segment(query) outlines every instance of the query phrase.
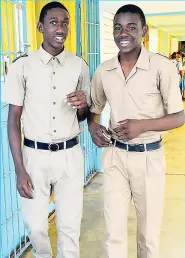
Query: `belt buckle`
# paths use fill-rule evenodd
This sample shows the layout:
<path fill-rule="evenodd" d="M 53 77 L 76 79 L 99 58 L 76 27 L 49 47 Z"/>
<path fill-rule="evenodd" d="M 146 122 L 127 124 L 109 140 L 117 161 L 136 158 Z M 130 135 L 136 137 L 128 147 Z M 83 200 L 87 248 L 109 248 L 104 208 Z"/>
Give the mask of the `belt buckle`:
<path fill-rule="evenodd" d="M 56 143 L 51 143 L 50 145 L 49 143 L 48 149 L 52 152 L 57 152 L 59 149 L 59 145 Z M 56 150 L 55 148 L 53 149 L 52 150 L 52 146 L 56 146 Z"/>

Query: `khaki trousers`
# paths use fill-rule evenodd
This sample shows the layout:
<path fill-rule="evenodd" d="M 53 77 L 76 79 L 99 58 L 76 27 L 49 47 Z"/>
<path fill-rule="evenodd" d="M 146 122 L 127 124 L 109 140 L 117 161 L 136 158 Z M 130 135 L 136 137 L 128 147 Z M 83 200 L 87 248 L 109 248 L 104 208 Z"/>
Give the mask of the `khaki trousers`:
<path fill-rule="evenodd" d="M 52 253 L 50 243 L 48 236 L 48 211 L 50 195 L 50 185 L 54 185 L 54 199 L 56 207 L 56 222 L 58 234 L 57 253 L 57 258 L 79 258 L 79 245 L 80 227 L 82 214 L 83 198 L 84 176 L 84 164 L 82 152 L 80 145 L 78 144 L 72 148 L 56 152 L 52 152 L 44 150 L 40 150 L 29 148 L 24 146 L 23 151 L 23 159 L 25 168 L 32 180 L 34 187 L 34 199 L 31 200 L 23 198 L 21 200 L 21 205 L 24 221 L 32 244 L 35 251 L 34 256 L 38 258 L 48 258 L 52 257 Z"/>
<path fill-rule="evenodd" d="M 159 240 L 160 233 L 163 211 L 164 192 L 165 184 L 165 159 L 163 147 L 160 149 L 154 151 L 138 152 L 128 152 L 113 146 L 104 149 L 103 156 L 104 180 L 104 207 L 106 226 L 107 231 L 105 244 L 106 256 L 108 258 L 128 258 L 127 235 L 127 226 L 128 212 L 131 200 L 133 198 L 137 216 L 137 258 L 158 258 Z"/>

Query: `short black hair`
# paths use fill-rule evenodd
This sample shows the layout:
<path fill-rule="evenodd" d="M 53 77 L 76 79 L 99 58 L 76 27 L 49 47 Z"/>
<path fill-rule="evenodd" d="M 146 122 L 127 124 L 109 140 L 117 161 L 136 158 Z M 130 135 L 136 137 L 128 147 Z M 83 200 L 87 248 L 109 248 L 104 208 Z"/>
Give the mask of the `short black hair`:
<path fill-rule="evenodd" d="M 135 5 L 129 4 L 127 5 L 125 5 L 119 8 L 116 13 L 114 19 L 116 16 L 117 15 L 121 13 L 128 13 L 126 12 L 130 13 L 137 14 L 140 18 L 142 26 L 145 26 L 146 24 L 146 19 L 143 11 L 142 10 L 142 9 Z"/>
<path fill-rule="evenodd" d="M 171 55 L 172 60 L 173 59 L 177 58 L 176 57 L 176 52 L 172 52 L 174 53 Z"/>
<path fill-rule="evenodd" d="M 182 52 L 180 51 L 178 51 L 177 54 L 181 55 L 183 57 L 184 56 Z"/>
<path fill-rule="evenodd" d="M 39 22 L 43 23 L 44 21 L 44 19 L 47 14 L 48 10 L 55 8 L 60 8 L 68 12 L 69 13 L 66 7 L 61 3 L 56 1 L 53 1 L 48 3 L 44 6 L 43 7 L 40 13 Z"/>

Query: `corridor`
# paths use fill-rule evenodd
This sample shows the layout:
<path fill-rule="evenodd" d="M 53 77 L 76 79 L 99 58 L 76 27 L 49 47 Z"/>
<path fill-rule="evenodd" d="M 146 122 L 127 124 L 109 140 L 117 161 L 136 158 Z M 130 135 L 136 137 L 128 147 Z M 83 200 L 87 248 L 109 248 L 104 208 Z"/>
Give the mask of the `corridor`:
<path fill-rule="evenodd" d="M 180 127 L 182 128 L 174 130 L 165 135 L 164 140 L 163 140 L 165 148 L 167 164 L 166 183 L 165 203 L 163 221 L 161 235 L 161 239 L 160 258 L 185 258 L 185 248 L 184 244 L 185 234 L 185 165 L 184 161 L 185 159 L 185 127 Z M 104 258 L 103 244 L 104 238 L 103 197 L 102 196 L 103 182 L 103 174 L 98 174 L 85 189 L 84 194 L 84 211 L 82 223 L 81 240 L 81 258 Z M 132 202 L 128 222 L 129 258 L 136 258 L 136 216 Z M 54 219 L 50 222 L 49 233 L 55 258 L 56 256 L 56 233 L 55 222 Z M 32 258 L 31 253 L 27 252 L 20 258 Z"/>

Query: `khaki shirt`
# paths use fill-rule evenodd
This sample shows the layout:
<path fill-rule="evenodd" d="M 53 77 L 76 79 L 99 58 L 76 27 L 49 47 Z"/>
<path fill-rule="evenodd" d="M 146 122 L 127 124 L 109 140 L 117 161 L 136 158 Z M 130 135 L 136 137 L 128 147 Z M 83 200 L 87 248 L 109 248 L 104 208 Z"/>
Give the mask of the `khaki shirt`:
<path fill-rule="evenodd" d="M 127 119 L 151 119 L 160 118 L 166 115 L 178 112 L 183 110 L 182 98 L 180 93 L 178 73 L 175 65 L 167 58 L 163 56 L 149 52 L 144 48 L 142 47 L 141 53 L 136 63 L 126 80 L 125 78 L 122 69 L 117 57 L 116 57 L 101 64 L 97 69 L 93 78 L 91 95 L 92 99 L 92 105 L 90 109 L 92 113 L 100 114 L 103 110 L 107 101 L 109 103 L 111 112 L 110 117 L 110 129 L 114 129 L 119 121 Z M 147 143 L 159 140 L 164 132 L 157 132 L 151 131 L 142 133 L 138 137 L 126 143 L 134 144 L 137 143 Z M 115 134 L 112 138 L 116 138 Z"/>
<path fill-rule="evenodd" d="M 49 143 L 52 142 L 64 141 L 79 135 L 81 131 L 77 117 L 77 111 L 75 110 L 64 101 L 65 96 L 70 93 L 80 90 L 84 91 L 87 97 L 89 106 L 90 104 L 90 83 L 87 63 L 83 59 L 65 50 L 62 53 L 55 57 L 52 56 L 41 47 L 39 50 L 28 54 L 28 57 L 23 57 L 11 64 L 8 73 L 5 84 L 3 95 L 3 100 L 8 103 L 18 106 L 23 106 L 22 118 L 23 128 L 23 133 L 26 138 Z"/>

